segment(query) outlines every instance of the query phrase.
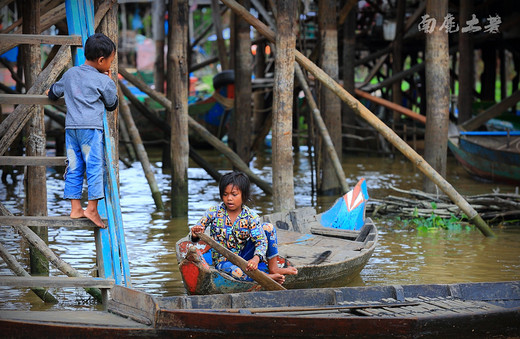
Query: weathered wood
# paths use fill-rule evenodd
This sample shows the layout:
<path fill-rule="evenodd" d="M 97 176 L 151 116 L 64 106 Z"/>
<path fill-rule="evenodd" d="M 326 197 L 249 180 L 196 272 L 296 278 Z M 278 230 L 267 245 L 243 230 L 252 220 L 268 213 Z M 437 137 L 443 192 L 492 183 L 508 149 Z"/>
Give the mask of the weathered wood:
<path fill-rule="evenodd" d="M 432 33 L 425 33 L 426 37 L 426 48 L 425 55 L 426 68 L 425 72 L 426 76 L 426 119 L 430 122 L 426 125 L 424 158 L 441 176 L 446 177 L 447 157 L 447 149 L 449 118 L 450 91 L 449 60 L 449 49 L 448 33 L 444 30 L 435 29 Z M 427 0 L 426 12 L 438 21 L 442 21 L 448 12 L 448 0 Z M 436 184 L 426 176 L 423 181 L 423 187 L 426 192 L 434 193 L 437 189 Z"/>
<path fill-rule="evenodd" d="M 393 110 L 409 117 L 416 121 L 426 124 L 426 116 L 418 114 L 413 111 L 394 102 L 389 101 L 382 98 L 374 96 L 368 93 L 358 89 L 355 89 L 355 94 L 360 97 L 367 99 L 377 104 Z"/>
<path fill-rule="evenodd" d="M 161 192 L 158 186 L 148 158 L 147 153 L 142 142 L 138 129 L 131 115 L 130 109 L 127 103 L 124 99 L 124 95 L 119 87 L 118 95 L 120 99 L 120 112 L 128 131 L 138 158 L 142 165 L 143 170 L 152 194 L 152 197 L 155 203 L 157 209 L 161 211 L 165 209 L 162 201 Z"/>
<path fill-rule="evenodd" d="M 251 181 L 261 188 L 266 193 L 272 194 L 272 187 L 266 182 L 261 179 L 253 172 L 249 168 L 246 163 L 245 163 L 225 144 L 192 118 L 188 116 L 189 127 L 193 129 L 200 136 L 228 158 L 231 163 L 241 171 L 247 174 Z M 119 71 L 121 75 L 130 82 L 148 95 L 153 99 L 166 108 L 171 109 L 172 105 L 171 101 L 167 99 L 164 95 L 153 90 L 143 82 L 123 68 L 120 68 Z"/>
<path fill-rule="evenodd" d="M 215 32 L 217 39 L 217 49 L 218 55 L 222 70 L 226 70 L 230 68 L 229 67 L 228 58 L 226 48 L 225 41 L 222 34 L 223 29 L 220 12 L 218 0 L 211 0 L 211 8 L 212 12 L 213 24 Z"/>
<path fill-rule="evenodd" d="M 471 118 L 473 109 L 472 106 L 474 100 L 473 96 L 475 84 L 474 81 L 474 51 L 473 34 L 464 33 L 460 29 L 458 36 L 459 57 L 458 68 L 458 79 L 459 83 L 458 90 L 458 100 L 457 104 L 458 112 L 458 123 L 461 124 L 465 122 Z M 460 9 L 459 20 L 460 27 L 466 27 L 466 21 L 470 20 L 473 13 L 473 0 L 461 0 L 459 6 Z"/>
<path fill-rule="evenodd" d="M 189 165 L 188 112 L 188 82 L 189 78 L 188 67 L 188 54 L 187 47 L 189 43 L 188 30 L 189 13 L 187 0 L 171 0 L 169 7 L 169 16 L 168 59 L 167 69 L 169 82 L 167 91 L 168 93 L 168 98 L 172 104 L 169 110 L 171 113 L 171 118 L 170 155 L 172 167 L 171 192 L 171 209 L 172 217 L 186 216 L 188 212 L 188 181 L 187 172 Z"/>
<path fill-rule="evenodd" d="M 66 166 L 66 157 L 59 157 L 37 156 L 0 156 L 0 166 L 6 166 L 4 165 L 13 166 Z"/>
<path fill-rule="evenodd" d="M 198 233 L 197 236 L 209 245 L 215 250 L 219 253 L 227 258 L 231 262 L 241 268 L 243 272 L 249 276 L 267 290 L 285 290 L 285 288 L 281 285 L 272 279 L 263 272 L 257 269 L 252 271 L 247 270 L 247 261 L 232 252 L 214 240 L 209 236 L 203 233 Z"/>
<path fill-rule="evenodd" d="M 395 37 L 392 46 L 393 46 L 392 61 L 392 73 L 395 74 L 401 72 L 403 68 L 403 50 L 405 10 L 406 4 L 406 0 L 397 0 L 396 19 L 395 18 L 396 26 Z M 400 105 L 402 101 L 401 82 L 400 80 L 392 85 L 392 99 L 394 103 Z M 392 123 L 395 131 L 395 124 L 402 119 L 400 119 L 400 112 L 394 110 Z"/>
<path fill-rule="evenodd" d="M 320 0 L 318 3 L 318 25 L 320 37 L 320 63 L 321 69 L 337 82 L 339 79 L 338 40 L 336 17 L 336 9 L 337 1 L 329 0 Z M 341 112 L 341 102 L 339 98 L 323 84 L 321 82 L 318 87 L 319 91 L 319 98 L 318 103 L 322 116 L 335 148 L 339 161 L 342 157 Z M 341 185 L 338 180 L 335 172 L 333 163 L 328 153 L 325 144 L 318 151 L 325 155 L 320 158 L 321 176 L 318 186 L 318 190 L 323 194 L 331 195 L 338 194 L 341 189 Z"/>
<path fill-rule="evenodd" d="M 164 18 L 166 11 L 164 0 L 154 0 L 152 3 L 152 37 L 155 42 L 156 54 L 154 65 L 154 77 L 155 89 L 164 94 L 165 70 L 165 58 L 164 54 L 165 40 L 165 31 Z"/>
<path fill-rule="evenodd" d="M 466 214 L 469 218 L 481 231 L 485 236 L 494 236 L 494 234 L 487 224 L 482 219 L 471 205 L 438 173 L 419 155 L 408 145 L 393 131 L 383 123 L 372 113 L 326 73 L 318 67 L 302 54 L 298 51 L 295 51 L 295 59 L 304 67 L 345 102 L 360 116 L 364 119 L 389 141 L 413 163 L 427 176 L 437 184 Z M 233 0 L 220 0 L 223 2 L 235 12 L 244 18 L 252 25 L 263 35 L 267 37 L 271 42 L 275 42 L 275 34 L 265 25 L 240 6 Z"/>
<path fill-rule="evenodd" d="M 0 155 L 4 154 L 13 141 L 18 135 L 29 119 L 32 115 L 31 106 L 25 105 L 19 105 L 13 112 L 9 114 L 7 118 L 0 124 Z M 49 66 L 39 74 L 34 84 L 27 92 L 27 94 L 41 94 L 47 90 L 56 79 L 66 65 L 70 62 L 71 59 L 70 46 L 62 46 L 60 50 Z"/>
<path fill-rule="evenodd" d="M 46 243 L 35 234 L 29 227 L 21 225 L 15 225 L 14 227 L 18 232 L 21 235 L 33 246 L 39 249 L 42 254 L 46 257 L 49 262 L 63 273 L 71 277 L 81 277 L 80 273 L 69 264 L 60 258 L 48 247 Z M 93 296 L 97 300 L 101 302 L 103 301 L 103 296 L 100 290 L 96 288 L 85 288 L 86 292 Z M 12 213 L 0 202 L 0 216 L 13 217 Z"/>
<path fill-rule="evenodd" d="M 65 105 L 65 101 L 63 97 L 55 101 L 49 99 L 46 95 L 28 94 L 0 94 L 0 104 L 5 104 L 16 105 L 20 104 L 29 105 Z"/>
<path fill-rule="evenodd" d="M 29 34 L 0 34 L 0 50 L 4 50 L 4 48 L 8 43 L 11 47 L 13 44 L 17 45 L 28 44 L 37 45 L 44 44 L 61 45 L 82 46 L 82 41 L 80 36 L 74 35 L 51 35 Z"/>
<path fill-rule="evenodd" d="M 57 227 L 84 228 L 93 228 L 97 227 L 93 222 L 86 218 L 77 219 L 73 219 L 67 216 L 0 216 L 0 225 L 19 226 L 27 226 L 50 227 Z M 106 223 L 106 220 L 103 221 Z"/>
<path fill-rule="evenodd" d="M 516 90 L 512 95 L 489 108 L 485 111 L 466 121 L 459 126 L 463 129 L 467 131 L 471 131 L 476 129 L 482 125 L 490 119 L 496 117 L 502 113 L 510 107 L 517 104 L 520 100 L 520 90 Z"/>
<path fill-rule="evenodd" d="M 29 273 L 19 264 L 15 257 L 10 254 L 4 246 L 0 242 L 0 256 L 11 270 L 18 276 L 23 277 L 30 277 Z M 31 287 L 32 291 L 43 301 L 47 303 L 58 303 L 58 301 L 48 290 L 41 287 Z"/>
<path fill-rule="evenodd" d="M 43 277 L 33 276 L 27 277 L 5 276 L 0 276 L 0 286 L 7 286 L 19 288 L 22 287 L 32 287 L 39 286 L 55 288 L 66 287 L 86 287 L 110 289 L 114 286 L 114 279 L 106 279 L 90 277 Z"/>
<path fill-rule="evenodd" d="M 294 190 L 292 138 L 293 122 L 293 100 L 294 78 L 294 67 L 295 63 L 294 54 L 296 39 L 295 28 L 296 30 L 297 0 L 277 1 L 277 27 L 275 65 L 273 96 L 272 152 L 273 182 L 273 205 L 275 213 L 295 209 Z"/>
<path fill-rule="evenodd" d="M 314 234 L 334 237 L 353 240 L 356 239 L 360 232 L 358 231 L 351 230 L 335 229 L 327 227 L 311 227 L 311 233 Z"/>

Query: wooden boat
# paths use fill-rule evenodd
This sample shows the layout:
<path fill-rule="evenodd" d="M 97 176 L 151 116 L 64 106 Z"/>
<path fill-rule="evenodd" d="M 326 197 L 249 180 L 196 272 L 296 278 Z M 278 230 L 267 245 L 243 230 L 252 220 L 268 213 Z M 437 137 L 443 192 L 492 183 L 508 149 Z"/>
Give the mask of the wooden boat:
<path fill-rule="evenodd" d="M 488 180 L 513 184 L 520 185 L 520 132 L 465 132 L 456 130 L 455 126 L 450 126 L 450 134 L 448 142 L 448 146 L 458 161 L 471 175 Z"/>
<path fill-rule="evenodd" d="M 139 337 L 158 338 L 180 336 L 184 337 L 239 338 L 284 337 L 313 338 L 317 337 L 336 338 L 377 338 L 386 337 L 415 338 L 424 337 L 493 338 L 518 337 L 520 333 L 520 281 L 506 282 L 491 282 L 425 285 L 404 285 L 330 288 L 276 291 L 262 291 L 223 295 L 158 297 L 139 291 L 116 285 L 112 290 L 107 312 L 93 312 L 97 318 L 84 311 L 78 311 L 68 317 L 65 312 L 7 311 L 0 312 L 0 327 L 5 338 L 49 337 L 72 338 Z"/>
<path fill-rule="evenodd" d="M 285 213 L 278 213 L 263 217 L 263 221 L 272 223 L 277 228 L 279 257 L 278 263 L 281 267 L 292 265 L 298 269 L 298 275 L 287 275 L 283 286 L 287 288 L 303 288 L 343 286 L 360 272 L 371 256 L 377 244 L 377 228 L 371 219 L 364 216 L 365 203 L 368 198 L 366 183 L 363 178 L 353 190 L 340 199 L 326 212 L 317 215 L 313 208 L 305 208 Z M 258 290 L 262 287 L 255 282 L 239 281 L 211 266 L 211 247 L 202 241 L 194 244 L 186 236 L 176 243 L 177 257 L 184 284 L 189 294 L 199 294 L 232 293 Z"/>

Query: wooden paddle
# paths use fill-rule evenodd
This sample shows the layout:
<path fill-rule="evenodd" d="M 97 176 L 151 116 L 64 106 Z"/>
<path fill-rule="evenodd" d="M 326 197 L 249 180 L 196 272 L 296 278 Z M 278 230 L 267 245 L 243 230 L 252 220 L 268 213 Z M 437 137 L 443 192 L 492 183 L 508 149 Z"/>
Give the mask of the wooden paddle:
<path fill-rule="evenodd" d="M 284 287 L 275 281 L 263 272 L 257 269 L 252 271 L 246 270 L 247 266 L 247 261 L 232 252 L 211 238 L 211 237 L 204 233 L 196 233 L 196 236 L 203 240 L 205 242 L 235 265 L 241 268 L 244 273 L 245 273 L 254 280 L 267 290 L 287 290 Z"/>

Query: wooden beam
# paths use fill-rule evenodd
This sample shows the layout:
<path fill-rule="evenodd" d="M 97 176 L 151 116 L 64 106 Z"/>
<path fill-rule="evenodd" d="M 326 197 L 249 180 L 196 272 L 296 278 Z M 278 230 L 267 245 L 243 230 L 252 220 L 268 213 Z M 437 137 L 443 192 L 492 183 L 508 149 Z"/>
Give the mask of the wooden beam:
<path fill-rule="evenodd" d="M 36 156 L 0 156 L 0 166 L 66 166 L 66 157 L 58 157 Z"/>
<path fill-rule="evenodd" d="M 0 49 L 2 49 L 7 45 L 13 45 L 30 44 L 35 45 L 44 44 L 61 45 L 82 46 L 82 41 L 80 36 L 76 35 L 50 35 L 28 34 L 0 34 Z"/>
<path fill-rule="evenodd" d="M 29 277 L 9 276 L 0 276 L 0 286 L 7 286 L 20 288 L 31 287 L 50 287 L 54 288 L 63 287 L 72 287 L 85 288 L 83 287 L 102 288 L 109 289 L 113 287 L 115 283 L 113 279 L 106 279 L 91 277 L 53 277 L 33 276 Z"/>
<path fill-rule="evenodd" d="M 77 219 L 73 219 L 68 216 L 7 216 L 3 215 L 5 216 L 0 216 L 0 225 L 7 226 L 31 226 L 54 227 L 84 228 L 91 229 L 89 228 L 95 229 L 97 226 L 90 220 L 86 218 Z M 102 221 L 107 225 L 107 219 Z"/>
<path fill-rule="evenodd" d="M 0 104 L 6 104 L 17 105 L 21 104 L 30 105 L 65 105 L 65 99 L 61 98 L 55 101 L 51 100 L 45 95 L 23 94 L 0 94 Z"/>
<path fill-rule="evenodd" d="M 458 126 L 467 131 L 474 130 L 479 127 L 490 119 L 494 118 L 502 113 L 510 107 L 517 104 L 520 100 L 520 89 L 507 98 L 499 102 L 488 109 L 469 120 Z"/>
<path fill-rule="evenodd" d="M 415 112 L 409 109 L 399 105 L 393 102 L 386 100 L 382 98 L 371 95 L 369 93 L 356 89 L 355 94 L 360 97 L 367 99 L 375 103 L 390 109 L 396 111 L 409 117 L 426 125 L 426 116 L 418 114 Z"/>

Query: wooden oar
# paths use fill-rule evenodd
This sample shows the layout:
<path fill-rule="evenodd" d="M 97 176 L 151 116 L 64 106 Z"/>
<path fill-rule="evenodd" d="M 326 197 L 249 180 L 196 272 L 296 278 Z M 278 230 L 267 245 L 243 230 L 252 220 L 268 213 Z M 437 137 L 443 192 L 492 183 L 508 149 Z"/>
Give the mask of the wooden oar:
<path fill-rule="evenodd" d="M 284 287 L 272 279 L 263 272 L 257 269 L 252 271 L 247 271 L 247 261 L 232 252 L 214 240 L 206 234 L 202 233 L 198 233 L 195 235 L 205 242 L 235 265 L 241 268 L 244 273 L 245 273 L 267 290 L 286 290 Z"/>

